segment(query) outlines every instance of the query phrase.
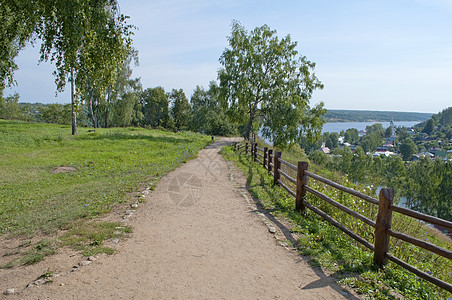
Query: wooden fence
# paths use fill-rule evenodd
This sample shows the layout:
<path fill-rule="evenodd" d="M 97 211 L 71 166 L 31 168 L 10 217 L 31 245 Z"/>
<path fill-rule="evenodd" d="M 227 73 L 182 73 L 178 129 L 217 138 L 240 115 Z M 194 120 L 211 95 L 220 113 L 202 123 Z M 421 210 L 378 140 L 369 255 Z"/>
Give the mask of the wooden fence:
<path fill-rule="evenodd" d="M 361 244 L 372 251 L 374 255 L 373 260 L 378 266 L 382 267 L 390 261 L 395 263 L 422 278 L 452 293 L 452 284 L 443 281 L 395 257 L 389 253 L 390 237 L 399 239 L 449 259 L 452 259 L 452 252 L 433 244 L 391 229 L 392 221 L 392 212 L 396 212 L 452 231 L 452 222 L 448 221 L 395 205 L 393 204 L 394 194 L 393 189 L 384 188 L 380 190 L 379 200 L 339 184 L 308 171 L 308 162 L 299 162 L 296 166 L 282 159 L 281 152 L 275 152 L 268 148 L 258 148 L 257 143 L 250 143 L 235 143 L 235 150 L 241 150 L 247 155 L 251 155 L 254 161 L 259 163 L 271 173 L 275 183 L 282 187 L 295 198 L 295 209 L 301 211 L 308 208 Z M 308 177 L 319 181 L 341 191 L 345 192 L 378 206 L 378 213 L 375 221 L 368 218 L 321 193 L 308 185 Z M 314 195 L 355 218 L 374 228 L 374 244 L 361 237 L 323 211 L 306 201 L 306 196 L 308 192 Z M 281 169 L 282 164 L 296 172 L 296 179 L 290 176 Z M 296 191 L 291 190 L 281 179 L 281 175 L 296 186 Z"/>

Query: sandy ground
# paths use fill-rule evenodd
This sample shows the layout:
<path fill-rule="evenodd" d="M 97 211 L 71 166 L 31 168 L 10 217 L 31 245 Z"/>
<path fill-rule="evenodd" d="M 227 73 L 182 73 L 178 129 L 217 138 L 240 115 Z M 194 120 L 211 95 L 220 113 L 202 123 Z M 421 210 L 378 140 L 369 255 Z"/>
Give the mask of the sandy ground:
<path fill-rule="evenodd" d="M 146 195 L 146 200 L 130 218 L 129 224 L 133 227 L 133 236 L 118 243 L 116 255 L 101 256 L 89 265 L 78 268 L 76 272 L 67 272 L 80 260 L 80 256 L 66 250 L 36 265 L 8 270 L 0 270 L 0 291 L 15 287 L 15 293 L 11 295 L 0 295 L 6 299 L 357 299 L 345 291 L 319 269 L 309 266 L 302 257 L 280 245 L 274 234 L 269 232 L 268 226 L 273 226 L 277 229 L 276 237 L 284 231 L 281 223 L 272 224 L 269 220 L 265 221 L 245 191 L 245 179 L 235 167 L 225 162 L 218 152 L 222 146 L 230 143 L 232 139 L 220 139 L 199 153 L 199 157 L 189 162 L 162 178 L 155 190 Z M 26 288 L 24 287 L 48 269 L 62 273 L 50 283 Z"/>

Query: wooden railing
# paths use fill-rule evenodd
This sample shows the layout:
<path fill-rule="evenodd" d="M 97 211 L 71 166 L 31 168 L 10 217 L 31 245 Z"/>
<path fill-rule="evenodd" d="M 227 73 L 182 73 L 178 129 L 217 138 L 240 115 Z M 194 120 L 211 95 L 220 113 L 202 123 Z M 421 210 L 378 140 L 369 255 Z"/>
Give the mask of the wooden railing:
<path fill-rule="evenodd" d="M 450 231 L 452 230 L 452 222 L 394 205 L 394 189 L 382 188 L 379 194 L 379 200 L 339 184 L 308 171 L 308 162 L 299 162 L 296 166 L 282 159 L 281 152 L 275 152 L 268 148 L 258 148 L 256 143 L 235 143 L 235 149 L 247 155 L 251 155 L 254 161 L 260 163 L 273 177 L 274 183 L 279 185 L 295 198 L 295 209 L 301 211 L 307 208 L 319 215 L 324 219 L 370 250 L 374 253 L 373 260 L 379 267 L 383 267 L 389 260 L 447 291 L 452 292 L 452 284 L 443 281 L 395 257 L 389 253 L 390 237 L 396 238 L 444 257 L 452 260 L 452 252 L 431 243 L 423 241 L 392 229 L 392 212 L 396 212 L 431 224 L 440 226 Z M 341 191 L 345 192 L 378 206 L 378 213 L 375 221 L 368 218 L 309 186 L 308 178 L 314 179 Z M 357 219 L 374 228 L 374 244 L 361 237 L 320 209 L 306 201 L 306 196 L 308 192 Z M 292 177 L 282 170 L 282 165 L 296 172 L 296 178 Z M 296 191 L 291 190 L 281 179 L 281 175 L 296 187 Z"/>

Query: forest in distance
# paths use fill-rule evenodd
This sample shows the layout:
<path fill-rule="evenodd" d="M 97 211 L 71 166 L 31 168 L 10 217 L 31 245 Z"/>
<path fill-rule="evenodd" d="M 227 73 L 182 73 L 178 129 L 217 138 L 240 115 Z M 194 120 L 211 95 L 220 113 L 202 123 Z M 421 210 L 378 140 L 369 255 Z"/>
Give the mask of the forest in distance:
<path fill-rule="evenodd" d="M 350 110 L 328 109 L 325 118 L 326 122 L 388 122 L 393 121 L 397 122 L 406 121 L 425 121 L 431 118 L 433 113 L 406 112 L 394 111 L 381 111 L 359 110 Z"/>

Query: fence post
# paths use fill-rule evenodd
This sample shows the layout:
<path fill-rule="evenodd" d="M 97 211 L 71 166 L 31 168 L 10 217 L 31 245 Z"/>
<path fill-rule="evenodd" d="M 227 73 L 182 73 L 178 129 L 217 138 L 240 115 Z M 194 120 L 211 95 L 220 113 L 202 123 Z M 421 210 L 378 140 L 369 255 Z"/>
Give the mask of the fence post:
<path fill-rule="evenodd" d="M 265 169 L 267 166 L 267 157 L 268 147 L 264 147 L 264 152 L 263 165 Z"/>
<path fill-rule="evenodd" d="M 279 179 L 280 179 L 280 175 L 279 171 L 281 164 L 279 158 L 281 158 L 281 152 L 275 152 L 274 159 L 274 179 L 274 184 L 277 184 Z"/>
<path fill-rule="evenodd" d="M 268 151 L 268 158 L 267 165 L 268 163 L 267 169 L 270 173 L 272 168 L 270 164 L 272 161 L 272 157 L 273 151 L 274 150 L 270 149 Z"/>
<path fill-rule="evenodd" d="M 253 152 L 254 162 L 258 161 L 257 160 L 257 143 L 254 143 L 254 154 Z"/>
<path fill-rule="evenodd" d="M 304 211 L 305 207 L 304 203 L 306 196 L 306 191 L 305 187 L 308 183 L 308 178 L 305 174 L 304 172 L 308 169 L 308 162 L 298 162 L 297 169 L 297 175 L 296 196 L 296 205 L 295 209 L 298 211 Z"/>
<path fill-rule="evenodd" d="M 245 155 L 249 154 L 248 153 L 248 141 L 245 145 Z"/>
<path fill-rule="evenodd" d="M 386 234 L 386 230 L 391 228 L 392 222 L 392 211 L 390 208 L 393 202 L 394 196 L 394 189 L 382 188 L 379 194 L 379 207 L 376 221 L 375 232 L 374 256 L 373 260 L 381 269 L 386 263 L 387 265 L 388 259 L 384 256 L 389 250 L 389 246 L 390 236 Z"/>

